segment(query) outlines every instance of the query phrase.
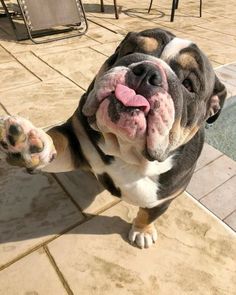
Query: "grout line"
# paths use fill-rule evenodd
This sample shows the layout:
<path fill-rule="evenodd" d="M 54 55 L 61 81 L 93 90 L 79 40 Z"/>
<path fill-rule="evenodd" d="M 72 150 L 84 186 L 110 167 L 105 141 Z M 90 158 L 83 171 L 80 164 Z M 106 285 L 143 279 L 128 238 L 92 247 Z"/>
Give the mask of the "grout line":
<path fill-rule="evenodd" d="M 224 227 L 235 235 L 236 233 L 232 227 L 231 227 L 227 224 L 221 219 L 212 211 L 203 204 L 198 201 L 192 194 L 186 191 L 185 191 L 187 195 L 188 196 L 203 209 L 211 216 L 217 220 L 218 222 L 222 223 L 222 224 Z"/>
<path fill-rule="evenodd" d="M 62 73 L 62 72 L 57 69 L 53 67 L 45 61 L 42 58 L 32 51 L 31 52 L 34 56 L 35 54 L 35 58 L 36 57 L 43 62 L 52 69 L 58 73 L 62 76 L 67 79 L 78 87 L 85 91 L 86 91 L 86 89 L 82 87 L 82 86 L 78 84 L 70 78 Z"/>
<path fill-rule="evenodd" d="M 89 21 L 107 30 L 113 33 L 118 34 L 119 34 L 119 33 L 109 28 L 105 27 L 105 26 L 94 21 L 88 18 L 87 17 L 88 21 Z"/>
<path fill-rule="evenodd" d="M 72 195 L 69 192 L 61 181 L 57 178 L 56 174 L 52 174 L 52 175 L 54 178 L 62 188 L 64 192 L 68 195 L 69 198 L 76 207 L 84 217 L 86 219 L 90 219 L 90 216 L 98 215 L 114 206 L 119 203 L 122 201 L 118 198 L 115 200 L 105 205 L 96 211 L 95 211 L 92 213 L 85 213 L 81 207 L 79 205 L 74 199 Z M 84 221 L 85 222 L 88 220 Z"/>
<path fill-rule="evenodd" d="M 61 233 L 53 235 L 54 236 L 50 238 L 39 244 L 35 246 L 29 250 L 25 252 L 20 254 L 20 255 L 8 262 L 1 266 L 0 267 L 0 272 L 6 268 L 10 266 L 18 261 L 23 258 L 47 244 L 50 243 L 58 238 L 64 234 L 68 232 L 74 228 L 87 221 L 88 220 L 84 219 L 80 221 L 69 227 L 61 232 Z"/>
<path fill-rule="evenodd" d="M 199 168 L 194 171 L 194 174 L 205 167 L 209 165 L 220 158 L 221 157 L 225 155 L 225 154 L 222 153 L 222 154 L 217 157 L 209 162 L 203 166 Z M 210 145 L 211 147 L 216 148 L 214 147 Z M 216 149 L 217 151 L 222 152 L 220 151 Z"/>
<path fill-rule="evenodd" d="M 51 174 L 56 181 L 66 194 L 69 198 L 71 201 L 83 216 L 85 218 L 87 217 L 84 213 L 82 209 L 74 199 L 69 192 L 58 178 L 56 174 Z"/>
<path fill-rule="evenodd" d="M 214 32 L 219 33 L 223 35 L 225 35 L 230 36 L 235 38 L 235 35 L 234 35 L 227 33 L 224 32 L 224 33 L 221 31 L 214 30 L 205 28 L 206 27 L 201 27 L 201 25 L 195 25 L 201 28 L 202 29 L 203 29 Z M 235 48 L 236 46 L 230 45 L 227 43 L 226 45 L 230 46 Z"/>
<path fill-rule="evenodd" d="M 86 37 L 88 37 L 94 41 L 98 42 L 97 46 L 98 45 L 100 45 L 104 44 L 104 42 L 97 40 L 94 38 L 86 34 Z"/>
<path fill-rule="evenodd" d="M 89 47 L 90 49 L 98 53 L 103 55 L 104 56 L 108 58 L 110 56 L 108 55 L 107 55 L 99 51 L 95 48 Z M 107 44 L 109 43 L 105 43 L 103 44 Z"/>
<path fill-rule="evenodd" d="M 227 215 L 225 215 L 227 216 L 223 218 L 223 221 L 225 221 L 225 219 L 226 219 L 231 215 L 234 213 L 236 213 L 236 209 L 235 208 L 232 212 Z"/>
<path fill-rule="evenodd" d="M 235 174 L 223 182 L 219 185 L 214 188 L 203 196 L 198 199 L 198 200 L 200 203 L 202 199 L 203 201 L 203 198 L 207 197 L 207 196 L 216 190 L 220 187 L 224 185 L 224 184 L 230 180 L 235 177 Z"/>
<path fill-rule="evenodd" d="M 63 235 L 69 232 L 75 228 L 89 221 L 97 216 L 99 214 L 100 214 L 107 210 L 113 206 L 121 202 L 121 200 L 117 200 L 119 201 L 115 201 L 101 209 L 96 213 L 97 215 L 89 214 L 83 219 L 68 227 L 62 231 L 58 234 L 55 234 L 54 236 L 35 246 L 29 250 L 23 253 L 22 253 L 18 256 L 0 267 L 0 272 L 18 261 L 23 258 L 42 247 L 43 247 L 57 239 Z"/>
<path fill-rule="evenodd" d="M 234 62 L 231 62 L 224 64 L 218 66 L 213 69 L 215 70 L 220 69 L 220 68 L 229 66 L 230 65 L 235 64 L 236 66 L 236 61 L 232 61 Z"/>
<path fill-rule="evenodd" d="M 74 294 L 71 289 L 63 274 L 62 273 L 56 263 L 55 260 L 49 250 L 47 246 L 43 246 L 43 248 L 46 253 L 51 264 L 59 278 L 59 279 L 61 282 L 63 286 L 69 295 L 73 295 Z"/>
<path fill-rule="evenodd" d="M 28 87 L 35 85 L 40 85 L 41 83 L 41 81 L 34 81 L 36 82 L 32 82 L 19 85 L 11 87 L 12 86 L 5 88 L 7 89 L 0 90 L 0 95 L 8 91 L 16 90 L 21 88 Z"/>
<path fill-rule="evenodd" d="M 10 116 L 11 116 L 11 115 L 2 103 L 0 101 L 0 105 L 5 112 Z"/>
<path fill-rule="evenodd" d="M 19 63 L 28 71 L 39 80 L 42 82 L 43 80 L 37 75 L 26 66 L 12 53 L 0 44 L 1 47 L 6 51 L 7 51 L 8 54 L 12 57 L 13 57 L 13 59 Z"/>

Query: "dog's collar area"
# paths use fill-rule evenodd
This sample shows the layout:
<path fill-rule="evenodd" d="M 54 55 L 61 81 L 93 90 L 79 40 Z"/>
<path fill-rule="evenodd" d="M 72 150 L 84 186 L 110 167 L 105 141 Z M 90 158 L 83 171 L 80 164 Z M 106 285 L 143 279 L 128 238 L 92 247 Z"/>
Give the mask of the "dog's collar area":
<path fill-rule="evenodd" d="M 205 129 L 211 129 L 209 128 L 213 127 L 213 123 L 207 123 L 206 121 L 205 125 Z"/>

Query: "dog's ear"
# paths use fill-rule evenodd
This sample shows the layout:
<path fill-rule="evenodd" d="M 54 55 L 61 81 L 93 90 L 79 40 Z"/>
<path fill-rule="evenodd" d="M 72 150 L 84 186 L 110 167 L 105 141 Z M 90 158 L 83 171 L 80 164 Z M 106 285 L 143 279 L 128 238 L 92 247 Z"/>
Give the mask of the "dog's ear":
<path fill-rule="evenodd" d="M 107 59 L 106 63 L 108 67 L 111 67 L 117 60 L 119 56 L 120 50 L 121 48 L 130 36 L 132 33 L 133 32 L 129 32 L 121 42 L 115 50 L 115 52 Z"/>
<path fill-rule="evenodd" d="M 95 78 L 97 79 L 98 78 L 105 72 L 109 70 L 115 63 L 119 58 L 120 56 L 120 50 L 123 45 L 132 33 L 128 33 L 115 50 L 113 54 L 109 57 L 108 58 L 101 67 L 97 74 Z"/>
<path fill-rule="evenodd" d="M 212 124 L 218 117 L 219 116 L 224 104 L 225 99 L 227 94 L 226 88 L 223 83 L 222 84 L 216 75 L 215 77 L 215 83 L 213 93 L 208 103 L 207 114 L 207 121 L 205 121 L 209 124 Z"/>

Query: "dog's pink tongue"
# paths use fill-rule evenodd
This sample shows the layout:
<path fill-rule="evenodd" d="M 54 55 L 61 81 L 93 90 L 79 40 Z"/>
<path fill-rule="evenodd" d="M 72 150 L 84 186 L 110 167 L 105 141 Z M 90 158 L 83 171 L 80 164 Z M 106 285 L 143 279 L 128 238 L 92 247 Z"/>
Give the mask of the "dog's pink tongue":
<path fill-rule="evenodd" d="M 148 113 L 150 109 L 150 105 L 146 98 L 141 95 L 137 95 L 134 90 L 129 88 L 129 87 L 119 84 L 117 84 L 115 91 L 115 95 L 118 100 L 124 105 L 128 107 L 133 107 L 142 108 L 145 114 L 147 114 Z"/>

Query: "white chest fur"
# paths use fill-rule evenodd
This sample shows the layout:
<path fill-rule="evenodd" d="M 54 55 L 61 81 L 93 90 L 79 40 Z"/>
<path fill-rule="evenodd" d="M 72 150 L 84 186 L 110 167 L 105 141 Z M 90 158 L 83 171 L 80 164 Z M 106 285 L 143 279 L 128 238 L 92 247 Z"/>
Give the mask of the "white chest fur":
<path fill-rule="evenodd" d="M 158 177 L 159 175 L 168 171 L 172 168 L 172 156 L 168 158 L 163 162 L 160 163 L 156 161 L 152 162 L 143 159 L 143 161 L 136 164 L 132 164 L 122 160 L 118 155 L 110 165 L 105 165 L 101 159 L 95 148 L 92 144 L 87 135 L 81 127 L 78 131 L 78 137 L 81 142 L 83 142 L 82 148 L 83 152 L 88 160 L 95 175 L 106 173 L 112 178 L 115 186 L 121 190 L 122 198 L 123 200 L 136 206 L 150 208 L 157 206 L 159 204 L 163 203 L 163 200 L 158 200 Z"/>
<path fill-rule="evenodd" d="M 100 167 L 93 167 L 94 172 L 97 174 L 108 173 L 112 179 L 116 187 L 120 188 L 122 195 L 122 200 L 123 200 L 136 206 L 143 207 L 151 208 L 158 205 L 163 200 L 158 200 L 158 176 L 163 173 L 171 169 L 172 165 L 172 161 L 170 157 L 165 161 L 161 163 L 156 162 L 147 162 L 141 166 L 131 165 L 124 162 L 118 158 L 111 164 L 106 166 Z"/>

